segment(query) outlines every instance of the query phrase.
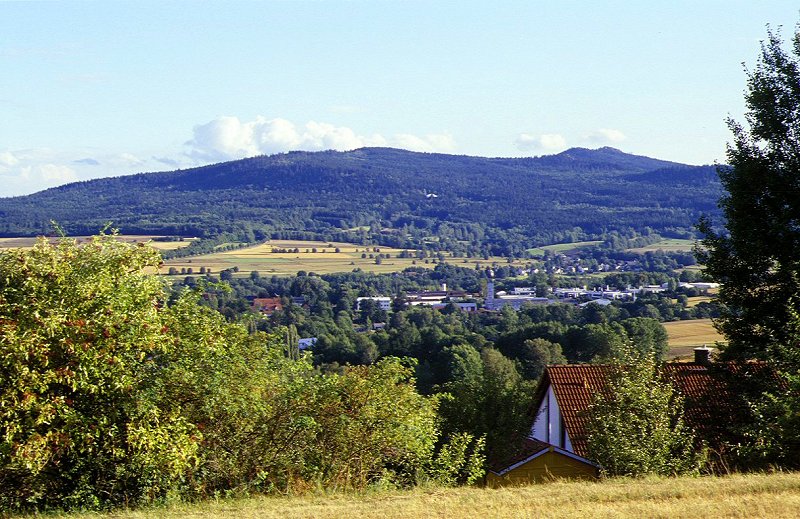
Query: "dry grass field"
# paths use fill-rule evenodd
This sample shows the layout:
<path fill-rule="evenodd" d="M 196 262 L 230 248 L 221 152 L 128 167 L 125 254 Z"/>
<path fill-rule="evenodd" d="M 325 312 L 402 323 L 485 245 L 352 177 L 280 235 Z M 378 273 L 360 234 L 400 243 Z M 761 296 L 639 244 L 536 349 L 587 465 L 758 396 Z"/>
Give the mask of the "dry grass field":
<path fill-rule="evenodd" d="M 433 258 L 421 259 L 397 257 L 404 249 L 375 246 L 362 246 L 349 243 L 287 240 L 272 240 L 266 243 L 245 248 L 186 258 L 178 258 L 166 261 L 160 273 L 166 274 L 171 266 L 179 270 L 192 268 L 194 273 L 198 272 L 200 267 L 210 268 L 215 273 L 230 268 L 239 267 L 239 275 L 248 275 L 253 271 L 257 271 L 262 275 L 292 275 L 301 270 L 321 274 L 340 272 L 349 272 L 357 268 L 367 272 L 386 273 L 401 271 L 411 266 L 434 268 L 436 264 Z M 445 260 L 454 264 L 474 268 L 477 263 L 481 268 L 495 264 L 508 264 L 504 258 L 477 259 L 452 258 L 449 253 L 444 253 Z M 273 252 L 274 249 L 298 250 L 298 252 Z M 379 254 L 389 254 L 389 258 L 376 259 Z"/>
<path fill-rule="evenodd" d="M 663 239 L 663 241 L 642 247 L 628 249 L 630 252 L 643 253 L 650 251 L 662 250 L 665 252 L 691 251 L 696 242 L 695 240 L 681 239 Z"/>
<path fill-rule="evenodd" d="M 316 494 L 301 496 L 275 497 L 223 500 L 187 505 L 178 505 L 139 511 L 126 511 L 109 514 L 71 514 L 60 516 L 75 519 L 110 517 L 125 519 L 176 518 L 312 518 L 316 519 L 367 518 L 395 519 L 408 518 L 585 518 L 734 518 L 800 518 L 800 473 L 769 474 L 735 475 L 725 477 L 614 479 L 597 482 L 569 482 L 563 481 L 500 489 L 471 488 L 439 489 L 419 489 L 411 491 L 377 491 L 360 494 Z"/>
<path fill-rule="evenodd" d="M 689 299 L 687 305 L 688 308 L 691 308 L 703 302 L 708 302 L 712 301 L 713 297 L 709 295 L 710 296 L 698 296 L 687 298 Z M 712 289 L 709 293 L 719 291 L 716 289 Z"/>
<path fill-rule="evenodd" d="M 527 250 L 535 257 L 539 257 L 544 256 L 546 250 L 556 253 L 563 253 L 582 248 L 600 244 L 603 241 L 585 241 L 583 242 L 575 242 L 555 244 L 529 249 Z"/>
<path fill-rule="evenodd" d="M 161 251 L 172 250 L 188 246 L 194 238 L 189 238 L 183 241 L 153 241 L 153 239 L 161 236 L 149 235 L 120 235 L 117 239 L 131 243 L 147 243 L 153 247 Z M 38 238 L 0 238 L 0 249 L 21 248 L 31 248 L 35 243 Z M 80 242 L 91 239 L 91 237 L 85 236 L 72 237 Z M 54 243 L 60 238 L 54 237 L 49 237 L 50 243 Z"/>
<path fill-rule="evenodd" d="M 724 337 L 717 332 L 712 323 L 711 319 L 699 319 L 697 320 L 675 321 L 663 323 L 668 335 L 670 350 L 667 356 L 670 359 L 691 357 L 693 348 L 705 345 L 713 347 L 716 342 L 724 342 Z"/>

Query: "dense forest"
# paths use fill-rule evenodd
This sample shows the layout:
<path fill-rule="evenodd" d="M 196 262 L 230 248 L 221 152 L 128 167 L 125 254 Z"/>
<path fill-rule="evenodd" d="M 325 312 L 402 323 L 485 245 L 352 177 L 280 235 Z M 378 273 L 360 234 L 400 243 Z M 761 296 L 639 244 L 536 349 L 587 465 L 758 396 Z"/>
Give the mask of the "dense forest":
<path fill-rule="evenodd" d="M 610 230 L 633 235 L 654 232 L 664 236 L 689 237 L 701 214 L 717 215 L 715 202 L 721 193 L 714 166 L 689 166 L 628 154 L 612 148 L 593 150 L 575 148 L 556 155 L 531 158 L 488 158 L 419 153 L 383 148 L 366 148 L 347 152 L 297 152 L 251 158 L 192 169 L 79 182 L 22 197 L 0 199 L 0 236 L 20 236 L 52 233 L 54 220 L 70 235 L 93 234 L 110 222 L 126 234 L 163 234 L 211 238 L 227 233 L 246 243 L 269 238 L 312 238 L 412 248 L 434 247 L 464 253 L 521 256 L 528 248 L 545 244 L 604 238 Z"/>

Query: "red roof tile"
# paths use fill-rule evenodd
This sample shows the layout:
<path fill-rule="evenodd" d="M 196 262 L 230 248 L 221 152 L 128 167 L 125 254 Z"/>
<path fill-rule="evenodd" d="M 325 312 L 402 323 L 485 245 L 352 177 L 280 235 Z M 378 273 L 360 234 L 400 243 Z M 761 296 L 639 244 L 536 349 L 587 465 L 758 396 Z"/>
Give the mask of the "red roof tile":
<path fill-rule="evenodd" d="M 252 308 L 266 313 L 269 312 L 273 312 L 277 310 L 282 310 L 282 305 L 280 297 L 272 297 L 270 298 L 254 298 L 252 304 Z"/>
<path fill-rule="evenodd" d="M 546 374 L 553 388 L 574 452 L 583 457 L 587 456 L 586 426 L 587 420 L 585 413 L 597 394 L 607 390 L 609 378 L 613 370 L 613 366 L 603 365 L 562 365 L 548 367 Z"/>
<path fill-rule="evenodd" d="M 664 374 L 671 380 L 685 401 L 685 421 L 696 431 L 699 438 L 717 448 L 725 438 L 731 438 L 730 425 L 747 421 L 747 407 L 743 396 L 751 386 L 745 382 L 770 380 L 772 384 L 780 383 L 777 374 L 765 363 L 748 363 L 716 363 L 708 366 L 692 363 L 668 363 L 664 365 Z M 548 367 L 538 389 L 534 404 L 534 410 L 538 408 L 549 385 L 553 388 L 574 452 L 579 456 L 587 457 L 586 412 L 596 395 L 609 390 L 609 381 L 614 368 L 609 365 L 561 365 Z"/>

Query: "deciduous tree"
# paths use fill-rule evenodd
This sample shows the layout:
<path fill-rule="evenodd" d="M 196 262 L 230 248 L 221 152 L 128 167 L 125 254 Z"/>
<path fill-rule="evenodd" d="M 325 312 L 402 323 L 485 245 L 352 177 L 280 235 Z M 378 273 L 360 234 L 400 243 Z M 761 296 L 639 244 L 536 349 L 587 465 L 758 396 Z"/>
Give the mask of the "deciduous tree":
<path fill-rule="evenodd" d="M 670 383 L 661 376 L 653 353 L 643 355 L 632 348 L 613 363 L 609 387 L 598 395 L 588 411 L 587 433 L 590 458 L 600 464 L 608 475 L 638 476 L 649 474 L 674 475 L 698 472 L 704 464 L 705 455 L 702 449 L 697 449 L 694 440 L 694 434 L 683 421 L 683 402 Z"/>
<path fill-rule="evenodd" d="M 746 126 L 732 119 L 727 122 L 733 134 L 733 143 L 728 146 L 727 155 L 729 166 L 721 166 L 718 172 L 725 192 L 719 203 L 725 217 L 725 232 L 716 232 L 707 218 L 701 221 L 700 228 L 704 235 L 700 254 L 706 273 L 721 283 L 719 299 L 725 306 L 717 325 L 729 343 L 724 352 L 728 358 L 765 357 L 775 346 L 788 343 L 786 323 L 792 310 L 792 296 L 800 292 L 800 148 L 800 30 L 796 30 L 787 51 L 778 32 L 770 31 L 767 40 L 762 43 L 760 58 L 754 69 L 747 71 Z"/>

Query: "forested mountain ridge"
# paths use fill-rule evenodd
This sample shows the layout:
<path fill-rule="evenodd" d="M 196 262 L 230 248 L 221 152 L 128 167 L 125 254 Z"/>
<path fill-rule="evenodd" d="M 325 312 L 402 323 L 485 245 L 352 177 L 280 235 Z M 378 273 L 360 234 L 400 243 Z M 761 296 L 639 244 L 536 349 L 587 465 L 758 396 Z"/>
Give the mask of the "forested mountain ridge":
<path fill-rule="evenodd" d="M 463 244 L 501 254 L 516 254 L 528 247 L 550 243 L 598 237 L 611 230 L 641 232 L 647 229 L 674 236 L 689 233 L 701 214 L 715 214 L 720 190 L 714 166 L 689 166 L 628 154 L 612 148 L 593 150 L 574 148 L 556 155 L 528 158 L 490 158 L 421 153 L 385 148 L 364 148 L 352 151 L 296 152 L 250 158 L 185 170 L 140 174 L 74 183 L 22 197 L 0 199 L 0 235 L 30 235 L 51 232 L 53 219 L 69 234 L 92 234 L 109 222 L 125 233 L 151 233 L 210 236 L 225 232 L 244 233 L 246 239 L 316 235 L 324 239 L 374 240 L 392 245 L 413 247 L 434 236 L 447 247 Z"/>

